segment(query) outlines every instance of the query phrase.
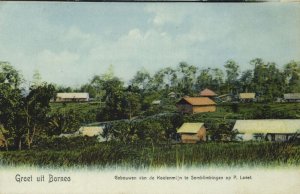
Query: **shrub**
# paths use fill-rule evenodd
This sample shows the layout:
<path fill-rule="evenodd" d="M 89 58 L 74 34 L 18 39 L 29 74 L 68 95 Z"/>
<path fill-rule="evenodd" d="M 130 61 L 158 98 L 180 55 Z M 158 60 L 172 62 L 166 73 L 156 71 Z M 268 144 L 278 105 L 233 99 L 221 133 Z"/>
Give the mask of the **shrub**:
<path fill-rule="evenodd" d="M 80 136 L 70 137 L 59 137 L 57 136 L 49 137 L 45 136 L 47 137 L 42 137 L 36 138 L 36 139 L 33 144 L 32 149 L 39 150 L 64 150 L 77 149 L 81 149 L 85 147 L 94 145 L 98 143 L 97 138 L 95 137 Z"/>

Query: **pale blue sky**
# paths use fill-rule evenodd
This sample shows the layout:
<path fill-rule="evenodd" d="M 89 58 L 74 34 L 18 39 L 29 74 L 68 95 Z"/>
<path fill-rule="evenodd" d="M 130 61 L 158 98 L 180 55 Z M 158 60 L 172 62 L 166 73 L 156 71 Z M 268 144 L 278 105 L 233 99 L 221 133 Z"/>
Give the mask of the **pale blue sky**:
<path fill-rule="evenodd" d="M 38 70 L 45 81 L 66 85 L 77 86 L 87 82 L 94 74 L 102 75 L 107 69 L 111 63 L 114 67 L 115 74 L 126 81 L 143 68 L 153 72 L 167 66 L 176 67 L 180 61 L 185 61 L 200 68 L 213 67 L 222 67 L 227 59 L 233 59 L 244 69 L 249 68 L 249 60 L 259 57 L 266 61 L 275 62 L 281 66 L 292 60 L 300 61 L 300 3 L 253 3 L 249 4 L 241 3 L 227 4 L 207 3 L 203 4 L 197 3 L 93 3 L 41 3 L 35 2 L 27 3 L 13 2 L 15 3 L 0 2 L 0 60 L 9 62 L 22 72 L 26 79 L 30 80 L 34 71 Z"/>

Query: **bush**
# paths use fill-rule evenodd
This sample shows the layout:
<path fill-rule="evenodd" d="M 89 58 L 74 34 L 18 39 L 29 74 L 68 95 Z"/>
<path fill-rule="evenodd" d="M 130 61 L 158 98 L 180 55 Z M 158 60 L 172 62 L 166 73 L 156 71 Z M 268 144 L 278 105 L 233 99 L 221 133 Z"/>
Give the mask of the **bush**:
<path fill-rule="evenodd" d="M 39 150 L 65 150 L 82 149 L 82 148 L 98 144 L 97 138 L 95 137 L 80 136 L 70 137 L 60 137 L 55 136 L 51 137 L 42 137 L 36 138 L 34 142 L 33 143 L 32 149 Z"/>

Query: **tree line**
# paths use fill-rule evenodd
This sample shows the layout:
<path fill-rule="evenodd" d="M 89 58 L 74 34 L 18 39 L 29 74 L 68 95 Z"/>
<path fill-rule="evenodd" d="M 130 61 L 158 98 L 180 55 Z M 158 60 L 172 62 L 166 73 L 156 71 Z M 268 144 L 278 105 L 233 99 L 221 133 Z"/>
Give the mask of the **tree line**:
<path fill-rule="evenodd" d="M 181 62 L 176 68 L 166 67 L 159 70 L 152 75 L 145 69 L 137 71 L 133 78 L 124 86 L 125 83 L 113 75 L 112 66 L 107 73 L 100 76 L 96 75 L 87 83 L 78 88 L 63 87 L 59 87 L 58 90 L 67 92 L 74 91 L 88 92 L 91 97 L 104 100 L 109 94 L 109 90 L 120 89 L 129 91 L 143 95 L 149 96 L 149 94 L 158 93 L 161 95 L 165 95 L 172 91 L 177 93 L 181 96 L 187 95 L 192 96 L 197 95 L 199 91 L 205 88 L 209 88 L 219 94 L 228 94 L 235 95 L 241 92 L 254 92 L 265 101 L 272 101 L 278 97 L 282 97 L 283 93 L 289 93 L 300 92 L 300 62 L 291 61 L 283 66 L 283 68 L 279 68 L 277 64 L 273 62 L 265 62 L 263 59 L 257 58 L 250 61 L 247 70 L 241 71 L 240 66 L 237 62 L 230 60 L 226 61 L 223 69 L 219 68 L 202 68 L 199 66 L 189 64 L 185 62 Z M 107 90 L 108 94 L 105 94 Z"/>
<path fill-rule="evenodd" d="M 282 98 L 284 93 L 293 93 L 300 92 L 300 62 L 291 61 L 280 68 L 273 62 L 266 62 L 258 57 L 250 61 L 249 65 L 250 69 L 241 71 L 239 64 L 232 60 L 228 60 L 224 65 L 224 70 L 217 68 L 203 68 L 183 62 L 179 63 L 176 68 L 166 67 L 159 70 L 152 75 L 145 69 L 137 71 L 133 78 L 128 83 L 124 83 L 121 79 L 113 75 L 112 66 L 106 74 L 94 76 L 89 82 L 76 89 L 66 88 L 62 87 L 58 90 L 68 92 L 73 91 L 88 92 L 93 99 L 101 101 L 106 105 L 103 110 L 97 117 L 99 121 L 104 120 L 111 120 L 123 118 L 131 118 L 142 111 L 149 111 L 151 103 L 155 100 L 166 98 L 170 92 L 175 92 L 178 97 L 187 96 L 197 96 L 201 90 L 208 88 L 214 91 L 219 95 L 224 94 L 235 96 L 242 92 L 256 93 L 257 98 L 261 102 L 272 102 L 278 98 Z"/>

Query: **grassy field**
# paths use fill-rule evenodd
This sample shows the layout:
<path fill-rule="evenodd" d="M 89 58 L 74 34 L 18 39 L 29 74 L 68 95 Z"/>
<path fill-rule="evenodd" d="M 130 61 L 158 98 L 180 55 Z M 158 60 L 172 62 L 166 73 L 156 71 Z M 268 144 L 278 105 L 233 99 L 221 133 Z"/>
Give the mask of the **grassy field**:
<path fill-rule="evenodd" d="M 194 167 L 217 166 L 230 166 L 234 167 L 253 166 L 296 166 L 300 165 L 300 146 L 284 143 L 252 142 L 236 143 L 238 142 L 226 143 L 207 143 L 187 145 L 181 144 L 150 145 L 136 144 L 111 143 L 101 143 L 83 148 L 76 148 L 71 150 L 67 149 L 61 150 L 34 150 L 18 151 L 0 152 L 0 160 L 3 165 L 13 165 L 45 166 L 56 167 L 92 166 L 100 166 L 104 167 L 115 166 L 139 168 L 174 167 Z"/>
<path fill-rule="evenodd" d="M 64 112 L 68 112 L 71 110 L 84 113 L 94 112 L 100 108 L 102 107 L 100 103 L 88 103 L 84 102 L 78 103 L 73 102 L 69 102 L 67 103 L 52 103 L 50 104 L 51 108 L 51 113 L 53 113 L 57 111 L 61 112 L 66 111 Z"/>

